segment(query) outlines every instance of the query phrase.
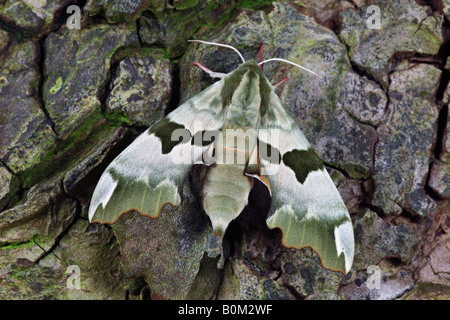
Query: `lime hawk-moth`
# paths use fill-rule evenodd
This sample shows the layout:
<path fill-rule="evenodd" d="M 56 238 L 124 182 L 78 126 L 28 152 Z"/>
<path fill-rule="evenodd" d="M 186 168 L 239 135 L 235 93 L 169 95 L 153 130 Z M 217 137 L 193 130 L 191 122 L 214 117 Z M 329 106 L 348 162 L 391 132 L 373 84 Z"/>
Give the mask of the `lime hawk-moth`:
<path fill-rule="evenodd" d="M 211 221 L 215 236 L 222 240 L 229 223 L 240 215 L 246 204 L 255 179 L 259 179 L 269 190 L 271 197 L 271 207 L 266 221 L 269 228 L 281 228 L 283 246 L 295 248 L 311 247 L 319 256 L 324 268 L 346 273 L 351 269 L 354 253 L 354 238 L 352 224 L 348 211 L 325 167 L 296 124 L 283 107 L 276 93 L 260 67 L 265 62 L 283 59 L 271 59 L 257 63 L 253 60 L 246 62 L 240 53 L 231 46 L 194 40 L 200 42 L 231 48 L 237 52 L 243 62 L 238 68 L 227 74 L 216 73 L 197 63 L 206 72 L 220 80 L 188 100 L 144 132 L 109 164 L 98 183 L 92 197 L 89 210 L 90 222 L 114 223 L 123 213 L 134 210 L 145 216 L 156 218 L 165 204 L 180 205 L 180 186 L 192 165 L 200 163 L 209 166 L 202 192 L 202 206 Z"/>

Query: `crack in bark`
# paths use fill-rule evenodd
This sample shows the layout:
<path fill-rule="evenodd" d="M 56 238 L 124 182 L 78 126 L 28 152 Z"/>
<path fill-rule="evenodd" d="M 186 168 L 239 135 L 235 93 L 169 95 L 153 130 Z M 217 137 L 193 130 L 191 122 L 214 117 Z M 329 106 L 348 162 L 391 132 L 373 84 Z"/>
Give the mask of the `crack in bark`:
<path fill-rule="evenodd" d="M 20 180 L 20 179 L 16 173 L 1 159 L 0 160 L 0 165 L 1 165 L 12 175 L 16 177 Z"/>
<path fill-rule="evenodd" d="M 401 223 L 406 224 L 410 224 L 414 225 L 415 224 L 420 224 L 423 220 L 425 218 L 411 211 L 406 209 L 399 205 L 402 209 L 402 211 L 399 216 L 395 217 L 391 220 L 393 224 L 397 224 Z"/>
<path fill-rule="evenodd" d="M 136 18 L 135 25 L 137 35 L 140 48 L 143 48 L 143 42 L 141 36 L 141 25 L 140 18 L 138 18 L 137 20 Z"/>
<path fill-rule="evenodd" d="M 436 129 L 437 134 L 435 147 L 434 154 L 435 158 L 439 160 L 442 160 L 442 156 L 445 151 L 449 151 L 450 150 L 445 150 L 445 135 L 447 131 L 449 128 L 447 127 L 448 123 L 449 111 L 449 106 L 447 105 L 443 105 L 439 113 L 438 119 L 437 122 L 437 131 Z"/>
<path fill-rule="evenodd" d="M 305 296 L 298 291 L 295 287 L 286 283 L 283 283 L 283 287 L 285 287 L 292 296 L 297 300 L 305 300 L 307 296 Z"/>
<path fill-rule="evenodd" d="M 416 3 L 421 6 L 426 6 L 430 8 L 432 14 L 438 12 L 442 12 L 444 8 L 442 1 L 443 0 L 416 0 Z"/>
<path fill-rule="evenodd" d="M 375 205 L 371 203 L 364 203 L 365 204 L 361 204 L 376 214 L 380 218 L 384 221 L 386 222 L 390 222 L 390 220 L 388 216 L 383 209 L 379 206 Z"/>
<path fill-rule="evenodd" d="M 322 160 L 325 167 L 332 169 L 333 169 L 339 172 L 347 179 L 352 179 L 348 173 L 347 173 L 345 169 L 343 169 L 336 165 L 332 163 L 328 162 L 324 160 Z M 356 179 L 354 180 L 359 180 L 357 179 Z"/>
<path fill-rule="evenodd" d="M 44 81 L 45 75 L 44 71 L 45 57 L 45 45 L 44 45 L 47 35 L 38 42 L 39 46 L 38 70 L 39 74 L 39 78 L 37 86 L 37 98 L 39 102 L 39 107 L 43 112 L 46 118 L 49 122 L 52 130 L 55 135 L 56 140 L 60 142 L 59 136 L 56 130 L 55 125 L 47 109 L 46 110 L 46 105 L 44 97 L 44 85 L 45 79 Z"/>
<path fill-rule="evenodd" d="M 174 59 L 171 59 L 172 67 L 172 85 L 170 98 L 166 108 L 165 108 L 164 112 L 164 116 L 176 109 L 179 105 L 181 98 L 181 80 L 180 69 L 179 64 L 174 62 Z"/>
<path fill-rule="evenodd" d="M 52 254 L 59 259 L 60 259 L 54 252 L 55 249 L 59 244 L 61 240 L 69 231 L 72 227 L 78 220 L 78 219 L 81 214 L 81 209 L 82 207 L 80 202 L 78 199 L 71 196 L 67 193 L 64 187 L 63 178 L 60 181 L 60 186 L 62 193 L 65 197 L 74 201 L 75 203 L 75 208 L 74 217 L 71 223 L 69 223 L 65 229 L 56 237 L 52 246 L 47 250 L 39 246 L 44 252 L 33 264 L 36 264 L 50 254 Z M 52 217 L 56 215 L 55 210 L 56 203 L 55 203 L 52 198 L 50 211 Z"/>
<path fill-rule="evenodd" d="M 437 66 L 442 72 L 438 87 L 435 93 L 435 97 L 436 103 L 442 105 L 438 117 L 436 121 L 436 132 L 435 130 L 436 137 L 433 143 L 433 152 L 426 178 L 424 189 L 427 195 L 431 197 L 433 200 L 438 201 L 443 200 L 441 196 L 430 186 L 431 172 L 433 166 L 436 159 L 441 160 L 442 155 L 445 150 L 444 143 L 445 145 L 445 134 L 448 129 L 447 126 L 449 114 L 449 108 L 448 104 L 442 104 L 449 84 L 450 80 L 450 70 L 446 69 L 446 63 L 450 56 L 450 23 L 445 16 L 442 28 L 442 33 L 444 41 L 439 50 L 436 56 L 438 61 L 441 61 Z"/>

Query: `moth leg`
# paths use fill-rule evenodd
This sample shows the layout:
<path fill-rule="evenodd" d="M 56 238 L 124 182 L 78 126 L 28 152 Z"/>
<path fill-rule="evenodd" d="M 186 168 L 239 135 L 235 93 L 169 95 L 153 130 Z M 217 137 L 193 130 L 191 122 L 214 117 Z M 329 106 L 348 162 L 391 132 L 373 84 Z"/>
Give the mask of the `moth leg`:
<path fill-rule="evenodd" d="M 199 67 L 206 73 L 210 75 L 210 77 L 215 78 L 222 78 L 226 75 L 225 73 L 221 73 L 215 72 L 207 68 L 201 64 L 197 62 L 191 64 Z"/>
<path fill-rule="evenodd" d="M 283 79 L 277 83 L 271 86 L 276 87 L 280 85 L 286 81 L 290 79 L 287 77 Z"/>
<path fill-rule="evenodd" d="M 261 44 L 258 57 L 258 63 L 261 63 L 262 61 L 262 55 L 264 44 L 265 43 L 261 43 Z M 263 65 L 261 65 L 263 64 L 259 65 L 260 69 L 263 70 Z"/>
<path fill-rule="evenodd" d="M 267 188 L 270 194 L 272 194 L 271 189 L 270 182 L 267 176 L 262 174 L 261 171 L 261 167 L 262 165 L 260 160 L 258 148 L 256 146 L 250 154 L 249 160 L 245 171 L 245 175 L 254 177 L 255 178 L 261 181 Z"/>
<path fill-rule="evenodd" d="M 225 262 L 225 257 L 223 245 L 223 234 L 222 236 L 218 236 L 211 234 L 207 242 L 207 247 L 206 251 L 208 256 L 211 258 L 217 258 L 218 256 L 217 264 L 217 268 L 222 269 L 223 269 Z"/>

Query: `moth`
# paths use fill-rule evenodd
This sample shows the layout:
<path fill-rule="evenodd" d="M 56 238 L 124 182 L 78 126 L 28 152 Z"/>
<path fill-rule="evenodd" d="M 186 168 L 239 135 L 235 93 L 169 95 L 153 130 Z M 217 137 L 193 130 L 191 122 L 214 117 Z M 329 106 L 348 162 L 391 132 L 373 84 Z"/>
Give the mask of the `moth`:
<path fill-rule="evenodd" d="M 232 48 L 238 53 L 243 63 L 236 69 L 228 74 L 216 73 L 197 63 L 209 76 L 221 79 L 188 100 L 144 132 L 109 164 L 99 181 L 92 196 L 89 211 L 89 222 L 114 223 L 124 213 L 134 210 L 145 216 L 156 218 L 165 204 L 180 205 L 180 187 L 192 165 L 200 163 L 209 167 L 202 191 L 202 206 L 211 221 L 215 236 L 221 241 L 230 222 L 239 216 L 246 205 L 255 179 L 260 180 L 269 190 L 271 197 L 271 207 L 266 221 L 269 228 L 280 228 L 282 232 L 282 244 L 289 248 L 311 247 L 319 256 L 323 267 L 345 273 L 351 269 L 354 253 L 354 238 L 352 224 L 348 211 L 325 167 L 297 125 L 284 108 L 269 81 L 263 73 L 261 66 L 268 61 L 279 60 L 307 69 L 283 59 L 269 59 L 258 63 L 253 60 L 246 62 L 237 49 L 227 45 L 196 40 L 192 41 Z"/>

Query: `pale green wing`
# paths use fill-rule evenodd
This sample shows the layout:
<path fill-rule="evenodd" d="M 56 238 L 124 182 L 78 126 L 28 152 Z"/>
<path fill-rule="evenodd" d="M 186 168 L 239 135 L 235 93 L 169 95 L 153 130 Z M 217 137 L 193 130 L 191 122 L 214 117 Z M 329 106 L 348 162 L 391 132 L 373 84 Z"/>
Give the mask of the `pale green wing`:
<path fill-rule="evenodd" d="M 268 145 L 270 149 L 271 160 L 260 151 L 260 157 L 270 183 L 272 198 L 271 207 L 267 221 L 269 228 L 280 228 L 283 234 L 282 241 L 285 246 L 297 248 L 310 247 L 317 252 L 321 259 L 322 265 L 326 268 L 346 273 L 351 269 L 354 253 L 354 240 L 352 224 L 349 214 L 339 193 L 324 166 L 294 121 L 283 108 L 277 96 L 273 92 L 268 112 L 262 117 L 258 137 L 263 146 Z M 280 156 L 278 161 L 273 161 L 273 155 L 279 151 Z"/>
<path fill-rule="evenodd" d="M 223 106 L 220 92 L 223 85 L 222 79 L 184 103 L 160 121 L 140 135 L 137 139 L 112 161 L 101 177 L 92 196 L 89 211 L 89 218 L 91 222 L 107 223 L 114 223 L 121 214 L 134 209 L 146 216 L 157 217 L 162 207 L 167 203 L 177 206 L 180 202 L 179 188 L 191 166 L 196 162 L 201 162 L 203 153 L 208 145 L 200 141 L 199 145 L 192 138 L 198 133 L 208 130 L 219 130 L 223 125 L 226 111 Z"/>

